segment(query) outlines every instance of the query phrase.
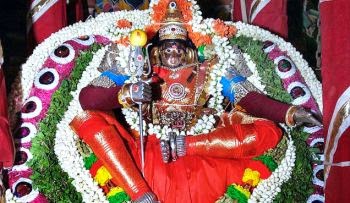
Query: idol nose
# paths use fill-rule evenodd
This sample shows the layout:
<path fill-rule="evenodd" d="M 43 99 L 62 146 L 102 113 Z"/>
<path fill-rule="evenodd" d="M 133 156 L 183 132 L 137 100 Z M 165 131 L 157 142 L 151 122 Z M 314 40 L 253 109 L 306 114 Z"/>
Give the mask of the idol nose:
<path fill-rule="evenodd" d="M 172 51 L 170 55 L 172 57 L 177 57 L 177 55 L 176 50 L 174 51 Z"/>

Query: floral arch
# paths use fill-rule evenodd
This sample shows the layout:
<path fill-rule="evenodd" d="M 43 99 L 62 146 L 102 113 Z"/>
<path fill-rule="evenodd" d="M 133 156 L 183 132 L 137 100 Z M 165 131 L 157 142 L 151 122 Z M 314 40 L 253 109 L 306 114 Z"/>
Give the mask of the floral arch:
<path fill-rule="evenodd" d="M 118 202 L 127 201 L 127 196 L 122 188 L 115 187 L 107 191 L 103 189 L 104 184 L 98 184 L 108 178 L 108 172 L 94 165 L 96 161 L 93 156 L 87 156 L 82 153 L 84 147 L 80 145 L 77 137 L 68 126 L 75 115 L 82 111 L 78 99 L 79 91 L 94 78 L 100 75 L 98 68 L 107 50 L 107 43 L 116 42 L 121 51 L 117 59 L 121 65 L 126 65 L 129 54 L 129 33 L 135 29 L 143 29 L 150 37 L 154 36 L 165 13 L 169 0 L 151 1 L 149 10 L 122 11 L 111 13 L 103 13 L 95 18 L 69 26 L 52 35 L 37 47 L 22 68 L 21 75 L 16 81 L 9 99 L 11 120 L 13 127 L 19 156 L 14 167 L 8 171 L 10 189 L 6 193 L 7 202 L 42 202 L 51 201 Z M 318 113 L 322 109 L 321 86 L 310 67 L 295 48 L 281 38 L 261 28 L 239 22 L 234 23 L 211 19 L 203 19 L 199 7 L 194 0 L 176 0 L 184 16 L 189 36 L 195 44 L 204 58 L 215 52 L 219 57 L 219 61 L 212 71 L 210 87 L 213 97 L 208 104 L 222 112 L 223 97 L 219 81 L 227 69 L 242 61 L 253 74 L 247 78 L 257 89 L 278 100 L 307 107 Z M 240 185 L 231 185 L 218 202 L 222 202 L 233 197 L 241 201 L 262 202 L 271 202 L 294 197 L 287 192 L 299 188 L 295 193 L 306 195 L 308 202 L 323 201 L 322 191 L 323 181 L 321 175 L 324 167 L 315 163 L 310 164 L 309 155 L 318 160 L 323 159 L 316 154 L 310 153 L 310 149 L 323 145 L 322 129 L 317 127 L 300 129 L 290 129 L 285 127 L 287 136 L 277 150 L 269 152 L 261 159 L 271 170 L 271 176 L 263 181 L 257 178 L 253 171 L 247 170 L 246 175 L 259 182 L 254 190 L 246 190 Z M 131 129 L 137 126 L 135 113 L 123 111 L 130 121 Z M 233 46 L 238 46 L 241 50 L 243 58 L 233 51 Z M 207 130 L 199 125 L 193 130 L 203 132 Z M 18 113 L 22 121 L 19 126 L 15 126 Z M 22 194 L 20 188 L 25 189 L 29 192 Z M 202 118 L 205 122 L 211 118 Z M 304 169 L 305 165 L 310 170 Z"/>

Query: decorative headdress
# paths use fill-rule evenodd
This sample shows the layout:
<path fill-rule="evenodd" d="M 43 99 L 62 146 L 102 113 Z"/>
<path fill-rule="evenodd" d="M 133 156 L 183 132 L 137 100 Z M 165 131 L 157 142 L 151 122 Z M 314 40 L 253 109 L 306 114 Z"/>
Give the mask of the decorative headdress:
<path fill-rule="evenodd" d="M 159 38 L 162 42 L 162 40 L 171 39 L 177 39 L 186 40 L 187 38 L 187 31 L 183 25 L 184 20 L 180 10 L 178 10 L 176 2 L 173 1 L 169 3 L 169 4 L 165 18 L 163 21 L 164 25 L 159 29 Z"/>

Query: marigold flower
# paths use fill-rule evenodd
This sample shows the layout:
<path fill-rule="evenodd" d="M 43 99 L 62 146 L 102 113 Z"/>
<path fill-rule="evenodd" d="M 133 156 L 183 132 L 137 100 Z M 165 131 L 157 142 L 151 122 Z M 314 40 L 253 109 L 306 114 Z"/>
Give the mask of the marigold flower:
<path fill-rule="evenodd" d="M 111 178 L 112 180 L 112 177 L 108 171 L 103 165 L 102 167 L 100 167 L 97 171 L 96 175 L 95 175 L 94 179 L 99 185 L 104 186 Z"/>
<path fill-rule="evenodd" d="M 186 0 L 178 0 L 177 3 L 180 10 L 183 16 L 184 20 L 185 23 L 190 22 L 188 21 L 192 20 L 192 12 L 190 8 L 191 8 L 191 2 L 190 2 Z"/>
<path fill-rule="evenodd" d="M 125 19 L 121 19 L 117 21 L 116 26 L 120 28 L 131 28 L 132 24 L 133 23 Z"/>
<path fill-rule="evenodd" d="M 248 168 L 246 168 L 244 172 L 244 174 L 242 180 L 244 183 L 248 183 L 254 187 L 257 186 L 260 181 L 260 173 L 257 171 L 253 171 L 252 169 Z"/>
<path fill-rule="evenodd" d="M 159 1 L 159 3 L 158 4 L 153 6 L 153 11 L 154 11 L 152 15 L 151 14 L 151 19 L 155 20 L 154 21 L 154 22 L 158 22 L 158 23 L 162 21 L 165 16 L 169 2 L 171 1 L 169 0 L 165 0 L 163 1 Z"/>
<path fill-rule="evenodd" d="M 224 37 L 230 38 L 234 36 L 236 34 L 237 30 L 238 29 L 234 26 L 225 24 L 225 22 L 219 19 L 218 19 L 213 22 L 213 27 L 216 32 L 219 36 Z"/>
<path fill-rule="evenodd" d="M 160 25 L 158 24 L 154 24 L 147 26 L 145 29 L 145 31 L 147 35 L 148 39 L 152 39 L 156 34 L 159 29 L 160 29 Z"/>
<path fill-rule="evenodd" d="M 188 29 L 188 35 L 189 37 L 195 45 L 197 47 L 201 46 L 202 45 L 207 45 L 212 44 L 212 40 L 211 36 L 207 35 L 204 35 L 200 33 L 196 32 L 194 32 L 190 29 L 189 31 Z"/>
<path fill-rule="evenodd" d="M 122 37 L 118 40 L 115 41 L 116 44 L 121 44 L 125 46 L 128 46 L 130 44 L 129 41 L 129 37 L 127 36 L 123 36 L 125 37 Z"/>

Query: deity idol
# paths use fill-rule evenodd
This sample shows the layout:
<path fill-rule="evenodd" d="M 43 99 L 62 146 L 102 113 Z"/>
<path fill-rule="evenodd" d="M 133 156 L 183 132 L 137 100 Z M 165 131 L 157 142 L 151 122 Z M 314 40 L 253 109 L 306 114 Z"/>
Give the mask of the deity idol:
<path fill-rule="evenodd" d="M 134 202 L 154 202 L 158 200 L 162 202 L 214 202 L 224 193 L 228 185 L 234 182 L 240 183 L 245 168 L 258 169 L 262 178 L 267 178 L 268 170 L 261 164 L 251 159 L 276 146 L 283 134 L 274 122 L 285 122 L 289 125 L 300 123 L 318 124 L 317 120 L 309 113 L 301 108 L 280 103 L 270 99 L 256 92 L 249 92 L 246 88 L 240 100 L 232 110 L 223 112 L 219 117 L 217 109 L 208 108 L 208 101 L 211 95 L 208 87 L 211 79 L 209 74 L 216 62 L 215 57 L 202 63 L 198 62 L 196 49 L 188 38 L 186 29 L 182 22 L 181 13 L 177 10 L 175 2 L 170 2 L 165 20 L 159 31 L 151 52 L 152 76 L 145 81 L 124 84 L 120 81 L 123 76 L 123 70 L 119 67 L 112 67 L 80 92 L 80 102 L 85 112 L 75 118 L 71 123 L 71 127 L 76 133 L 92 150 L 111 174 L 113 184 L 120 186 L 124 189 Z M 145 147 L 145 165 L 143 170 L 140 161 L 139 134 L 129 129 L 122 119 L 115 119 L 107 110 L 124 108 L 132 112 L 137 103 L 143 103 L 143 119 L 150 129 L 144 143 Z M 224 78 L 230 80 L 238 75 L 231 70 Z M 200 131 L 195 127 L 199 122 L 206 127 Z M 111 51 L 118 52 L 116 45 L 111 45 Z M 252 117 L 250 114 L 264 118 Z M 111 56 L 107 60 L 114 60 Z"/>

